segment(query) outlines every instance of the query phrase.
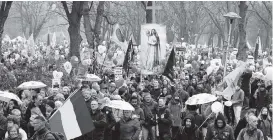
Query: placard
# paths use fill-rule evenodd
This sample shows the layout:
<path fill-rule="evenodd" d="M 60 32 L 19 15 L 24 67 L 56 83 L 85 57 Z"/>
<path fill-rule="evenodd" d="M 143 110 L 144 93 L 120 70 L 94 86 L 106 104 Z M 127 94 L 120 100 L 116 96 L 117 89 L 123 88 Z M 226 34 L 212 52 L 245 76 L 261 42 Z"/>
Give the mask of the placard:
<path fill-rule="evenodd" d="M 114 69 L 115 79 L 116 80 L 123 78 L 122 77 L 122 67 L 117 67 Z"/>

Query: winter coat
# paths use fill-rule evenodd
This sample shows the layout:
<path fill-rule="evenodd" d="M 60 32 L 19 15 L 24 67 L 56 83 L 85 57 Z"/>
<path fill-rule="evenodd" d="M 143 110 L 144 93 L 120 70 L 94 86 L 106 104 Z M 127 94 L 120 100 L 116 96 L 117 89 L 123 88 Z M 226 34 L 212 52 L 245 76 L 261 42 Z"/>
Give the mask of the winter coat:
<path fill-rule="evenodd" d="M 123 117 L 117 124 L 115 127 L 117 132 L 118 132 L 119 136 L 120 137 L 116 140 L 137 140 L 139 139 L 139 135 L 141 130 L 140 126 L 140 122 L 136 119 L 132 119 L 130 118 L 129 120 L 125 120 Z"/>
<path fill-rule="evenodd" d="M 93 120 L 93 125 L 94 123 L 95 128 L 94 130 L 87 134 L 88 138 L 92 140 L 103 140 L 104 136 L 104 130 L 106 126 L 106 118 L 105 114 L 100 111 L 101 110 L 97 110 L 93 113 L 92 111 L 90 112 L 92 120 Z"/>
<path fill-rule="evenodd" d="M 31 140 L 55 140 L 55 136 L 54 138 L 53 134 L 49 133 L 50 131 L 46 128 L 44 128 L 35 133 Z"/>
<path fill-rule="evenodd" d="M 153 99 L 156 100 L 157 100 L 161 93 L 161 89 L 160 88 L 156 89 L 153 88 L 150 93 Z"/>
<path fill-rule="evenodd" d="M 105 114 L 107 125 L 106 124 L 106 129 L 112 129 L 112 128 L 116 123 L 112 110 L 113 109 L 107 109 L 109 108 L 105 107 L 100 111 L 103 112 Z"/>
<path fill-rule="evenodd" d="M 158 119 L 158 123 L 159 133 L 171 134 L 169 133 L 171 133 L 170 129 L 171 131 L 172 121 L 172 117 L 170 113 L 170 110 L 166 107 L 162 107 L 164 108 L 158 108 L 158 114 L 157 112 Z"/>
<path fill-rule="evenodd" d="M 203 139 L 202 132 L 199 130 L 197 125 L 195 125 L 194 118 L 195 117 L 191 114 L 188 114 L 183 121 L 185 123 L 186 120 L 189 119 L 191 120 L 191 124 L 192 124 L 190 128 L 186 128 L 185 126 L 179 127 L 179 132 L 178 130 L 177 134 L 173 134 L 175 139 L 176 140 L 201 140 Z"/>
<path fill-rule="evenodd" d="M 259 112 L 263 107 L 267 107 L 269 104 L 267 103 L 270 103 L 270 94 L 273 94 L 271 93 L 269 94 L 266 90 L 264 91 L 258 91 L 257 94 L 257 101 L 256 99 L 257 103 L 257 111 Z"/>
<path fill-rule="evenodd" d="M 247 128 L 242 129 L 239 134 L 237 138 L 237 140 L 264 140 L 264 137 L 262 131 L 259 129 L 250 130 L 248 126 L 247 127 Z"/>
<path fill-rule="evenodd" d="M 141 127 L 145 122 L 145 118 L 143 109 L 139 107 L 141 106 L 138 106 L 140 105 L 136 106 L 134 112 L 133 110 L 133 114 L 134 116 L 135 114 L 140 122 Z"/>
<path fill-rule="evenodd" d="M 148 103 L 146 102 L 141 103 L 140 106 L 143 110 L 144 111 L 145 123 L 142 125 L 147 128 L 150 127 L 155 126 L 156 124 L 155 120 L 156 121 L 157 106 L 158 106 L 156 102 L 152 101 Z"/>
<path fill-rule="evenodd" d="M 238 136 L 240 132 L 240 131 L 246 127 L 248 123 L 245 117 L 241 119 L 240 119 L 235 129 L 234 134 L 236 140 Z"/>
<path fill-rule="evenodd" d="M 214 123 L 209 126 L 207 132 L 205 140 L 235 140 L 234 135 L 233 128 L 227 124 L 226 124 L 224 116 L 220 113 L 219 113 Z M 217 120 L 222 120 L 223 122 L 223 127 L 221 128 L 220 129 L 217 125 Z"/>
<path fill-rule="evenodd" d="M 181 113 L 182 105 L 178 103 L 175 103 L 175 101 L 171 101 L 168 106 L 168 107 L 170 111 L 171 116 L 172 114 L 172 126 L 181 126 L 182 122 L 181 115 L 182 115 Z"/>
<path fill-rule="evenodd" d="M 263 132 L 264 138 L 266 140 L 267 140 L 267 137 L 270 137 L 271 139 L 272 135 L 272 121 L 267 117 L 265 120 L 261 119 L 258 120 L 258 128 Z"/>
<path fill-rule="evenodd" d="M 31 102 L 28 106 L 27 111 L 26 109 L 25 119 L 28 123 L 29 122 L 31 115 L 31 109 L 35 107 L 36 107 L 34 102 Z M 39 106 L 40 111 L 42 112 L 43 116 L 46 116 L 46 109 L 44 105 L 43 104 Z"/>

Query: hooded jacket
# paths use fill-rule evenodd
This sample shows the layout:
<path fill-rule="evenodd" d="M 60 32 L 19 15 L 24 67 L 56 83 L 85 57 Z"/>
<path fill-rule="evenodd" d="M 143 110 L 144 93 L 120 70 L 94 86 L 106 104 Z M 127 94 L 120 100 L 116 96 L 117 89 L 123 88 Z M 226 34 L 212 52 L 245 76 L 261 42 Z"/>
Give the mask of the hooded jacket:
<path fill-rule="evenodd" d="M 235 140 L 234 135 L 234 133 L 232 127 L 227 124 L 226 125 L 225 119 L 222 113 L 221 114 L 220 112 L 216 118 L 215 122 L 209 126 L 207 132 L 205 140 Z M 220 129 L 217 124 L 217 120 L 221 120 L 223 121 L 223 125 Z"/>
<path fill-rule="evenodd" d="M 189 119 L 191 120 L 191 124 L 190 128 L 188 128 L 185 126 L 180 127 L 180 129 L 177 134 L 173 134 L 175 139 L 176 140 L 201 140 L 203 139 L 202 134 L 203 133 L 199 130 L 197 125 L 196 125 L 194 120 L 195 120 L 194 116 L 192 114 L 188 114 L 183 121 L 185 124 L 186 122 L 186 120 Z"/>

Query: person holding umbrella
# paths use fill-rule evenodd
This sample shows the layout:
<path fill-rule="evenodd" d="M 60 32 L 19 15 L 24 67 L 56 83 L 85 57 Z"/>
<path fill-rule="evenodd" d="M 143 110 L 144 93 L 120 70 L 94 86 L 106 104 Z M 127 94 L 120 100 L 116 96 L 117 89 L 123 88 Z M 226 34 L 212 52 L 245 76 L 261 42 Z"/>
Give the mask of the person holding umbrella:
<path fill-rule="evenodd" d="M 139 135 L 141 131 L 140 123 L 138 119 L 135 118 L 134 120 L 132 117 L 132 111 L 130 110 L 123 110 L 123 116 L 119 122 L 117 122 L 116 127 L 115 125 L 116 130 L 119 135 L 117 140 L 137 140 L 139 139 Z"/>

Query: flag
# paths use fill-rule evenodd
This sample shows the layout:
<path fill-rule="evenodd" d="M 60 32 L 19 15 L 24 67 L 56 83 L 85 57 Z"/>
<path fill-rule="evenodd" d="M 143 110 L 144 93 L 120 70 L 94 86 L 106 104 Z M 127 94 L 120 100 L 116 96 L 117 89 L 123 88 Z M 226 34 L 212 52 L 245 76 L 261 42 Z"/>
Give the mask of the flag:
<path fill-rule="evenodd" d="M 54 49 L 56 45 L 56 33 L 54 31 L 52 38 L 52 42 L 51 43 L 53 44 L 51 44 Z"/>
<path fill-rule="evenodd" d="M 63 105 L 63 106 L 58 109 L 49 120 L 49 125 L 52 132 L 58 132 L 63 133 L 67 140 L 68 139 L 73 139 L 80 136 L 92 131 L 95 128 L 92 119 L 88 110 L 81 92 L 81 90 L 77 90 L 69 97 Z"/>
<path fill-rule="evenodd" d="M 127 50 L 125 56 L 123 64 L 123 68 L 127 74 L 128 75 L 129 70 L 129 66 L 130 62 L 132 59 L 132 54 L 133 44 L 132 37 L 129 42 Z"/>
<path fill-rule="evenodd" d="M 254 61 L 257 62 L 258 56 L 258 55 L 262 53 L 261 46 L 261 40 L 259 35 L 259 33 L 256 41 L 256 45 L 254 53 Z"/>
<path fill-rule="evenodd" d="M 175 57 L 174 46 L 173 48 L 168 59 L 165 69 L 162 75 L 166 76 L 167 77 L 172 81 L 174 80 L 174 75 L 175 77 L 174 72 L 174 67 L 176 62 L 175 61 Z"/>

